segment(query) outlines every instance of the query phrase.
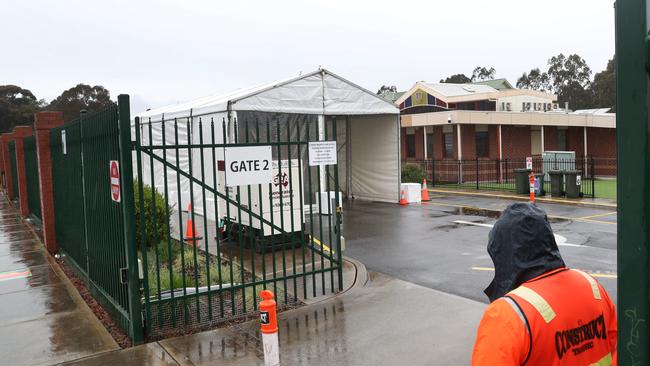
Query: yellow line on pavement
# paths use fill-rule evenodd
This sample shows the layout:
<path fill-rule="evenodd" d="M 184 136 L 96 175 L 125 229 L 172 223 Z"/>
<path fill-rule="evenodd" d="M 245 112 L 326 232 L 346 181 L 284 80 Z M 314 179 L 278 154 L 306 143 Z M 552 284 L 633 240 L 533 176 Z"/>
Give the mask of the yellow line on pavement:
<path fill-rule="evenodd" d="M 609 221 L 595 220 L 587 218 L 576 218 L 572 217 L 560 216 L 549 215 L 546 217 L 553 219 L 569 220 L 585 222 L 592 223 L 596 223 L 612 225 L 616 225 L 618 223 Z M 429 201 L 428 204 L 432 204 L 437 205 L 450 207 L 470 209 L 473 210 L 481 210 L 494 211 L 499 209 L 491 208 L 484 208 L 473 206 L 461 205 L 444 203 L 436 201 Z"/>
<path fill-rule="evenodd" d="M 618 211 L 614 211 L 610 212 L 599 214 L 582 217 L 578 218 L 583 220 L 585 219 L 589 219 L 593 218 L 606 216 L 614 214 L 618 213 L 616 212 Z"/>
<path fill-rule="evenodd" d="M 606 278 L 617 279 L 617 275 L 615 274 L 610 274 L 598 273 L 586 272 L 590 275 L 594 277 Z M 494 271 L 494 268 L 490 267 L 471 267 L 472 270 L 479 271 Z"/>
<path fill-rule="evenodd" d="M 328 252 L 333 253 L 331 249 L 325 244 L 323 243 L 318 239 L 312 236 L 310 236 L 310 239 L 317 244 L 321 246 L 324 250 Z"/>

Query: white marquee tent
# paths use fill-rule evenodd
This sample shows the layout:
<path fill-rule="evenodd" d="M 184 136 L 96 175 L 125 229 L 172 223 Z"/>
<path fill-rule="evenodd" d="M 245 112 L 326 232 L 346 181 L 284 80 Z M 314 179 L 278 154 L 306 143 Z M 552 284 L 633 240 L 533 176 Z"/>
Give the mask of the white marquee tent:
<path fill-rule="evenodd" d="M 200 137 L 198 123 L 202 123 L 204 143 L 212 141 L 210 123 L 214 121 L 216 142 L 223 141 L 222 124 L 227 125 L 227 135 L 231 135 L 234 121 L 239 121 L 239 129 L 245 120 L 267 121 L 272 119 L 278 123 L 316 122 L 321 130 L 320 139 L 324 139 L 322 128 L 332 117 L 336 117 L 339 178 L 340 189 L 345 197 L 376 201 L 395 202 L 399 201 L 400 167 L 400 132 L 399 109 L 373 93 L 325 69 L 319 70 L 296 77 L 222 95 L 205 97 L 193 101 L 151 110 L 137 114 L 141 122 L 141 139 L 145 145 L 151 140 L 156 146 L 163 142 L 163 124 L 166 144 L 174 144 L 177 131 L 179 144 L 199 143 Z M 177 164 L 175 155 L 168 151 L 166 160 L 188 171 L 191 163 L 194 177 L 201 177 L 200 149 L 184 149 L 180 150 Z M 144 183 L 151 184 L 151 175 L 156 186 L 161 192 L 164 184 L 162 164 L 154 164 L 153 174 L 148 174 L 151 169 L 148 158 L 143 158 Z M 211 185 L 215 165 L 209 153 L 204 155 L 204 180 Z M 168 170 L 168 188 L 170 205 L 176 203 L 177 179 L 172 171 Z M 184 204 L 189 200 L 189 182 L 184 178 L 181 183 L 181 198 Z M 200 187 L 194 185 L 195 199 L 200 196 Z M 203 211 L 200 202 L 195 202 L 196 212 Z M 156 154 L 162 157 L 162 151 L 157 149 Z M 224 158 L 221 151 L 216 160 Z M 175 132 L 174 119 L 178 124 Z"/>

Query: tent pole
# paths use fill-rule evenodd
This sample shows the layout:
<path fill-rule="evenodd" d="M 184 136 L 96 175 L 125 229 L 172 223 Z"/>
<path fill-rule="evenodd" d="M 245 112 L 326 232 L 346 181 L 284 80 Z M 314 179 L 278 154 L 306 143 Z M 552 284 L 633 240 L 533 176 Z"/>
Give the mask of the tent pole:
<path fill-rule="evenodd" d="M 324 141 L 325 139 L 325 116 L 323 115 L 318 115 L 318 140 L 320 141 Z M 320 164 L 319 168 L 320 172 L 319 177 L 320 175 L 320 186 L 322 187 L 326 187 L 325 166 Z"/>

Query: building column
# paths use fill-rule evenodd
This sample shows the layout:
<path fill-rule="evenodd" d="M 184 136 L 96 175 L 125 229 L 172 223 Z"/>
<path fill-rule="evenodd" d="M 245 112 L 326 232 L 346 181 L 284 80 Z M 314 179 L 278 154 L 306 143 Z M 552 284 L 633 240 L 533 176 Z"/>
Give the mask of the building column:
<path fill-rule="evenodd" d="M 457 154 L 459 162 L 461 159 L 462 161 L 462 153 L 461 134 L 461 125 L 459 124 L 457 124 Z"/>
<path fill-rule="evenodd" d="M 503 160 L 502 138 L 502 125 L 499 124 L 498 127 L 498 152 L 499 160 Z"/>
<path fill-rule="evenodd" d="M 427 160 L 428 156 L 427 147 L 427 127 L 425 126 L 423 126 L 423 141 L 424 145 L 423 146 L 424 156 L 424 160 Z"/>
<path fill-rule="evenodd" d="M 17 179 L 18 185 L 18 193 L 20 210 L 22 217 L 27 217 L 30 213 L 28 205 L 26 175 L 24 153 L 24 138 L 33 135 L 33 128 L 29 126 L 18 126 L 14 128 L 14 134 L 16 153 Z"/>
<path fill-rule="evenodd" d="M 9 156 L 9 142 L 13 141 L 14 137 L 13 133 L 9 132 L 7 133 L 3 133 L 0 138 L 3 153 L 2 154 L 5 158 L 2 163 L 4 167 L 5 175 L 5 191 L 10 201 L 13 201 L 16 196 L 16 192 L 15 192 L 13 172 L 11 169 L 11 156 Z"/>
<path fill-rule="evenodd" d="M 542 125 L 540 129 L 541 133 L 541 149 L 542 155 L 545 150 L 545 146 L 544 144 L 545 140 L 544 129 L 544 125 Z"/>
<path fill-rule="evenodd" d="M 58 251 L 58 246 L 56 242 L 55 225 L 55 217 L 53 197 L 52 164 L 50 149 L 50 129 L 63 125 L 64 121 L 62 112 L 40 112 L 35 114 L 36 143 L 38 164 L 38 171 L 40 183 L 40 197 L 43 234 L 46 248 L 52 255 Z"/>
<path fill-rule="evenodd" d="M 588 162 L 587 164 L 588 150 L 587 132 L 587 128 L 585 125 L 583 128 L 583 133 L 584 153 L 583 165 L 584 164 L 583 176 L 586 176 L 587 174 Z"/>

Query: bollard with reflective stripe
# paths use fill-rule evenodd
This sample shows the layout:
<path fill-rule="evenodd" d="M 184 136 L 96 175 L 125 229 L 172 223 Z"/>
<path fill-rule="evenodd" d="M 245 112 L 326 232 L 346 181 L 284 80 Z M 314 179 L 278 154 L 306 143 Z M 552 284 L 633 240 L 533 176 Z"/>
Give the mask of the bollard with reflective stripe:
<path fill-rule="evenodd" d="M 530 197 L 530 202 L 533 203 L 535 202 L 535 176 L 532 170 L 529 176 Z"/>
<path fill-rule="evenodd" d="M 265 366 L 279 366 L 279 352 L 278 331 L 276 309 L 276 304 L 273 292 L 268 290 L 264 290 L 259 293 L 262 299 L 259 304 L 262 337 L 264 354 L 264 360 Z"/>

